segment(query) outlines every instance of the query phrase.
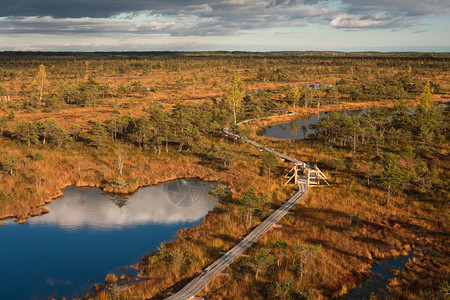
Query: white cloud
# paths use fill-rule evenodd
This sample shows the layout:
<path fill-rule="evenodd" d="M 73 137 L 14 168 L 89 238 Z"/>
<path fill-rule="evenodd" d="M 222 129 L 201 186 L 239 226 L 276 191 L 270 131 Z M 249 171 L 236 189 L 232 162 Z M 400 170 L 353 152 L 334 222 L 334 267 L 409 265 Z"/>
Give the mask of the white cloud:
<path fill-rule="evenodd" d="M 116 40 L 120 36 L 124 40 L 153 37 L 171 37 L 171 44 L 181 43 L 179 37 L 202 39 L 209 37 L 223 39 L 235 36 L 243 36 L 249 32 L 263 32 L 267 30 L 274 32 L 287 28 L 294 32 L 305 27 L 324 26 L 330 30 L 349 31 L 369 31 L 373 29 L 384 29 L 388 32 L 400 30 L 422 32 L 425 28 L 424 19 L 436 16 L 448 16 L 449 0 L 377 0 L 229 0 L 225 1 L 213 0 L 208 1 L 196 0 L 135 0 L 131 1 L 75 0 L 65 0 L 63 6 L 59 0 L 47 0 L 43 3 L 32 0 L 15 0 L 14 6 L 10 0 L 0 0 L 1 9 L 0 14 L 6 17 L 0 18 L 0 37 L 11 36 L 22 37 L 31 36 L 63 37 L 70 35 L 74 38 L 86 39 L 96 35 L 100 41 L 107 37 Z M 1 45 L 5 48 L 11 45 Z"/>
<path fill-rule="evenodd" d="M 392 23 L 396 20 L 383 18 L 379 16 L 369 16 L 371 17 L 366 16 L 356 15 L 341 14 L 334 17 L 330 24 L 331 26 L 343 28 L 355 28 L 360 29 L 372 27 L 372 28 L 379 27 L 384 27 Z"/>

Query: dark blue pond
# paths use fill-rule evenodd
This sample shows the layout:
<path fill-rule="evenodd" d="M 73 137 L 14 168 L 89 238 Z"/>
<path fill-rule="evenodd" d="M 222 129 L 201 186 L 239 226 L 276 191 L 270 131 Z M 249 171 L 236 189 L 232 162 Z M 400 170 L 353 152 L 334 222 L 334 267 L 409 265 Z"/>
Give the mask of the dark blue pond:
<path fill-rule="evenodd" d="M 161 242 L 172 240 L 179 229 L 199 225 L 207 213 L 213 209 L 216 200 L 205 196 L 210 191 L 210 184 L 201 181 L 189 180 L 178 180 L 156 186 L 142 188 L 132 195 L 124 196 L 106 194 L 97 189 L 79 189 L 72 187 L 63 190 L 64 195 L 47 206 L 51 210 L 47 215 L 30 218 L 24 226 L 7 220 L 0 228 L 0 299 L 46 299 L 50 296 L 58 298 L 64 296 L 69 298 L 82 295 L 96 282 L 103 282 L 107 273 L 120 272 L 121 268 L 137 263 L 143 255 L 157 248 Z"/>
<path fill-rule="evenodd" d="M 374 265 L 370 271 L 372 278 L 362 283 L 357 287 L 351 290 L 346 294 L 338 299 L 345 300 L 356 300 L 371 299 L 371 295 L 378 296 L 376 299 L 383 298 L 388 296 L 387 291 L 387 286 L 390 280 L 394 278 L 393 271 L 401 269 L 408 260 L 413 259 L 413 251 L 410 251 L 407 256 L 401 256 L 395 259 L 382 261 L 377 265 Z"/>

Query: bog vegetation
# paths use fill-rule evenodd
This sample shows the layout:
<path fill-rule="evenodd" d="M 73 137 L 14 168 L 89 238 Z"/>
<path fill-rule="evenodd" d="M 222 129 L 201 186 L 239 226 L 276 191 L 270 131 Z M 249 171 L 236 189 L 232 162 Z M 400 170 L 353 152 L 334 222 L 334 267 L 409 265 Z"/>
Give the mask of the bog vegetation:
<path fill-rule="evenodd" d="M 287 299 L 332 297 L 343 293 L 354 284 L 367 278 L 367 270 L 374 261 L 398 255 L 413 249 L 415 257 L 388 287 L 392 297 L 420 298 L 429 297 L 441 298 L 448 290 L 448 185 L 448 111 L 442 106 L 436 106 L 436 100 L 449 97 L 449 54 L 385 53 L 201 53 L 4 53 L 0 55 L 0 218 L 13 217 L 22 222 L 28 217 L 43 212 L 42 205 L 60 192 L 61 188 L 71 184 L 98 186 L 108 191 L 131 192 L 141 186 L 182 177 L 197 177 L 207 180 L 220 180 L 231 185 L 232 194 L 221 184 L 212 192 L 222 200 L 199 227 L 180 231 L 178 239 L 143 257 L 137 267 L 144 281 L 120 280 L 110 273 L 106 285 L 95 285 L 97 298 L 160 298 L 179 288 L 200 269 L 204 268 L 232 246 L 273 210 L 294 193 L 295 187 L 283 186 L 283 175 L 292 167 L 272 156 L 224 136 L 220 129 L 246 119 L 268 116 L 289 109 L 304 115 L 330 110 L 371 107 L 388 107 L 392 109 L 371 109 L 355 117 L 338 112 L 330 113 L 319 122 L 316 135 L 305 141 L 279 141 L 258 137 L 254 132 L 269 121 L 256 121 L 244 126 L 232 126 L 240 133 L 310 164 L 316 163 L 331 177 L 332 187 L 312 190 L 306 205 L 294 207 L 294 214 L 284 217 L 281 228 L 271 230 L 243 257 L 226 270 L 228 275 L 215 278 L 203 293 L 210 298 L 250 299 L 259 298 Z"/>

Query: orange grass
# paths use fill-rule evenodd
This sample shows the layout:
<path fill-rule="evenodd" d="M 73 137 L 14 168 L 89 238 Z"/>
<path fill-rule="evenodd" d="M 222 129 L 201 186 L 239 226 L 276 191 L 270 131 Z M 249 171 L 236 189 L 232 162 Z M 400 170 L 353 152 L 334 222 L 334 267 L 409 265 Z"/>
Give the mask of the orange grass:
<path fill-rule="evenodd" d="M 423 237 L 424 230 L 431 230 L 429 222 L 415 218 L 413 214 L 424 213 L 419 210 L 410 211 L 402 209 L 406 199 L 397 198 L 392 202 L 396 205 L 384 205 L 384 193 L 375 189 L 368 189 L 353 182 L 328 188 L 313 188 L 304 206 L 299 205 L 293 208 L 294 215 L 288 215 L 280 221 L 283 227 L 271 230 L 258 241 L 246 254 L 253 256 L 259 247 L 272 248 L 271 241 L 285 239 L 290 246 L 282 260 L 280 268 L 274 267 L 261 272 L 260 279 L 255 280 L 254 272 L 246 266 L 246 257 L 240 258 L 224 271 L 229 276 L 217 276 L 198 296 L 206 296 L 210 299 L 247 299 L 262 298 L 269 285 L 289 277 L 294 279 L 293 290 L 300 291 L 306 287 L 314 291 L 314 298 L 326 298 L 340 293 L 343 287 L 352 286 L 368 277 L 366 271 L 374 261 L 399 256 L 412 246 L 416 250 L 415 243 Z M 240 221 L 235 206 L 231 204 L 224 204 L 221 209 L 209 214 L 200 226 L 180 232 L 178 240 L 167 245 L 172 249 L 176 248 L 187 249 L 192 256 L 192 264 L 188 270 L 181 273 L 175 269 L 152 268 L 148 275 L 143 275 L 147 280 L 136 285 L 124 295 L 126 299 L 132 299 L 133 295 L 141 294 L 147 297 L 163 298 L 167 291 L 179 289 L 199 270 L 205 267 L 220 256 L 219 252 L 228 250 L 238 241 L 237 237 L 247 232 Z M 322 245 L 322 250 L 315 260 L 309 265 L 310 272 L 301 279 L 288 268 L 294 254 L 292 249 L 295 244 Z M 99 295 L 99 299 L 110 299 L 110 294 L 104 292 Z M 145 269 L 147 258 L 143 258 L 141 268 Z M 284 192 L 278 188 L 275 193 L 280 196 Z M 281 203 L 283 199 L 277 199 L 274 203 Z"/>
<path fill-rule="evenodd" d="M 384 192 L 363 187 L 353 177 L 339 173 L 332 188 L 312 189 L 305 205 L 293 207 L 294 215 L 287 215 L 281 222 L 283 227 L 271 230 L 246 253 L 253 257 L 261 246 L 274 250 L 271 241 L 285 239 L 289 245 L 280 268 L 273 267 L 262 271 L 260 279 L 255 281 L 254 271 L 245 266 L 249 258 L 241 257 L 225 271 L 230 276 L 218 276 L 199 294 L 211 299 L 249 299 L 262 298 L 271 284 L 293 276 L 292 289 L 298 296 L 306 290 L 312 291 L 314 298 L 328 298 L 367 277 L 366 270 L 374 260 L 400 255 L 411 247 L 418 253 L 417 264 L 412 263 L 399 278 L 401 285 L 412 286 L 419 280 L 425 270 L 441 265 L 437 270 L 438 274 L 449 274 L 448 266 L 426 260 L 430 253 L 420 247 L 437 248 L 439 253 L 448 253 L 442 238 L 448 230 L 448 217 L 421 203 L 397 197 L 388 205 L 384 205 Z M 84 131 L 90 128 L 88 121 L 106 121 L 113 110 L 136 117 L 145 113 L 144 108 L 152 101 L 158 101 L 169 109 L 178 102 L 201 104 L 205 98 L 215 97 L 219 100 L 226 92 L 231 70 L 237 70 L 245 82 L 246 91 L 276 89 L 316 82 L 331 83 L 332 78 L 353 81 L 357 72 L 342 73 L 337 66 L 322 66 L 312 59 L 299 66 L 308 69 L 298 81 L 289 83 L 254 81 L 259 67 L 269 68 L 291 64 L 287 59 L 267 59 L 249 62 L 244 59 L 216 58 L 209 60 L 194 57 L 181 60 L 161 59 L 161 66 L 145 73 L 132 70 L 119 74 L 103 71 L 102 61 L 92 61 L 86 75 L 80 79 L 72 75 L 66 77 L 52 74 L 48 67 L 48 79 L 73 84 L 80 80 L 85 82 L 90 75 L 100 82 L 109 84 L 113 88 L 139 80 L 144 86 L 156 88 L 156 92 L 145 96 L 131 95 L 101 99 L 103 107 L 78 108 L 64 107 L 59 111 L 45 112 L 25 112 L 17 109 L 21 96 L 12 92 L 12 103 L 0 103 L 0 116 L 7 116 L 12 108 L 16 112 L 16 122 L 54 118 L 67 129 L 73 124 L 79 124 Z M 81 143 L 74 143 L 68 150 L 36 145 L 28 148 L 0 136 L 0 158 L 6 150 L 21 159 L 16 176 L 0 175 L 0 218 L 14 217 L 23 222 L 28 216 L 46 212 L 42 205 L 59 195 L 62 188 L 74 184 L 78 186 L 96 186 L 109 190 L 109 182 L 118 177 L 114 144 L 98 151 Z M 237 142 L 230 144 L 238 154 L 237 162 L 226 170 L 188 153 L 178 153 L 171 149 L 170 153 L 159 156 L 133 147 L 127 148 L 123 176 L 129 184 L 129 191 L 145 186 L 179 178 L 196 177 L 209 181 L 224 181 L 231 184 L 234 198 L 238 199 L 249 186 L 260 192 L 270 191 L 272 197 L 264 212 L 254 220 L 253 227 L 273 209 L 291 196 L 296 188 L 282 188 L 284 174 L 292 167 L 285 163 L 274 171 L 272 186 L 267 186 L 266 174 L 259 169 L 259 151 L 247 145 Z M 178 232 L 178 239 L 166 245 L 170 249 L 181 248 L 189 253 L 191 263 L 185 270 L 148 265 L 153 253 L 143 257 L 138 267 L 144 282 L 122 282 L 125 288 L 114 292 L 101 291 L 95 297 L 99 299 L 132 299 L 163 298 L 168 291 L 179 289 L 200 270 L 218 258 L 220 251 L 226 251 L 238 242 L 238 237 L 250 232 L 250 228 L 245 228 L 237 204 L 223 203 L 207 216 L 201 225 Z M 303 142 L 270 140 L 252 136 L 273 148 L 310 163 L 326 161 L 328 156 Z M 322 252 L 309 264 L 309 273 L 301 278 L 290 269 L 289 264 L 294 256 L 293 247 L 298 243 L 310 245 L 322 244 Z M 300 115 L 309 115 L 322 111 L 393 105 L 389 100 L 384 102 L 328 104 L 320 109 L 296 107 Z M 20 85 L 31 86 L 34 71 L 29 68 L 30 76 L 23 74 L 16 79 L 1 84 L 8 90 L 21 91 Z M 369 78 L 376 78 L 375 69 L 387 76 L 402 71 L 392 68 L 379 69 L 374 61 L 366 60 L 359 67 L 368 69 Z M 441 84 L 444 94 L 450 82 L 448 73 L 438 71 L 433 80 Z M 252 123 L 253 128 L 289 120 L 296 116 Z M 392 287 L 399 296 L 413 297 L 394 283 Z M 277 92 L 272 95 L 273 99 L 282 102 L 288 92 Z M 40 151 L 45 160 L 33 161 L 28 157 Z M 429 73 L 413 74 L 423 80 L 429 80 Z M 432 285 L 434 276 L 430 275 L 423 287 Z M 119 107 L 130 101 L 136 105 L 132 108 Z M 197 77 L 195 91 L 192 85 L 193 77 Z M 69 60 L 68 65 L 83 63 Z M 178 70 L 173 70 L 174 63 L 179 63 Z M 218 139 L 212 139 L 209 143 L 218 143 Z"/>

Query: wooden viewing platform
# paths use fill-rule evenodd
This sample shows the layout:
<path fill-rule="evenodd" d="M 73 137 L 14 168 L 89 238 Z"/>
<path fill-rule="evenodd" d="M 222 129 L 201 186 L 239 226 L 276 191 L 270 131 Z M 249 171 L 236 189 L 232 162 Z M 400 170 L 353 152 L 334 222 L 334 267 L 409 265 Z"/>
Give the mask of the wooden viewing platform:
<path fill-rule="evenodd" d="M 289 180 L 284 184 L 286 185 L 292 181 L 296 184 L 305 184 L 308 186 L 312 185 L 316 186 L 320 185 L 320 180 L 324 181 L 328 186 L 330 186 L 324 173 L 315 165 L 313 169 L 304 164 L 298 164 L 296 162 L 294 166 L 285 177 Z M 293 174 L 292 176 L 290 175 L 291 171 Z"/>
<path fill-rule="evenodd" d="M 295 183 L 298 184 L 299 191 L 269 216 L 265 219 L 252 231 L 240 241 L 237 245 L 232 248 L 221 257 L 210 265 L 205 269 L 178 292 L 171 295 L 165 300 L 171 300 L 194 299 L 195 295 L 213 279 L 217 275 L 227 267 L 238 257 L 272 227 L 297 203 L 309 192 L 309 184 L 319 184 L 319 177 L 326 182 L 324 174 L 316 167 L 313 169 L 303 162 L 272 149 L 264 146 L 251 140 L 236 134 L 232 133 L 229 127 L 223 129 L 224 133 L 235 138 L 241 139 L 247 143 L 264 150 L 273 153 L 287 161 L 293 162 L 295 166 L 293 169 L 295 173 L 288 182 L 295 177 Z M 302 166 L 302 170 L 306 175 L 306 181 L 302 179 L 304 175 L 298 175 L 300 169 L 298 166 Z M 256 119 L 241 121 L 238 125 L 251 121 Z M 289 111 L 283 116 L 296 114 Z"/>

